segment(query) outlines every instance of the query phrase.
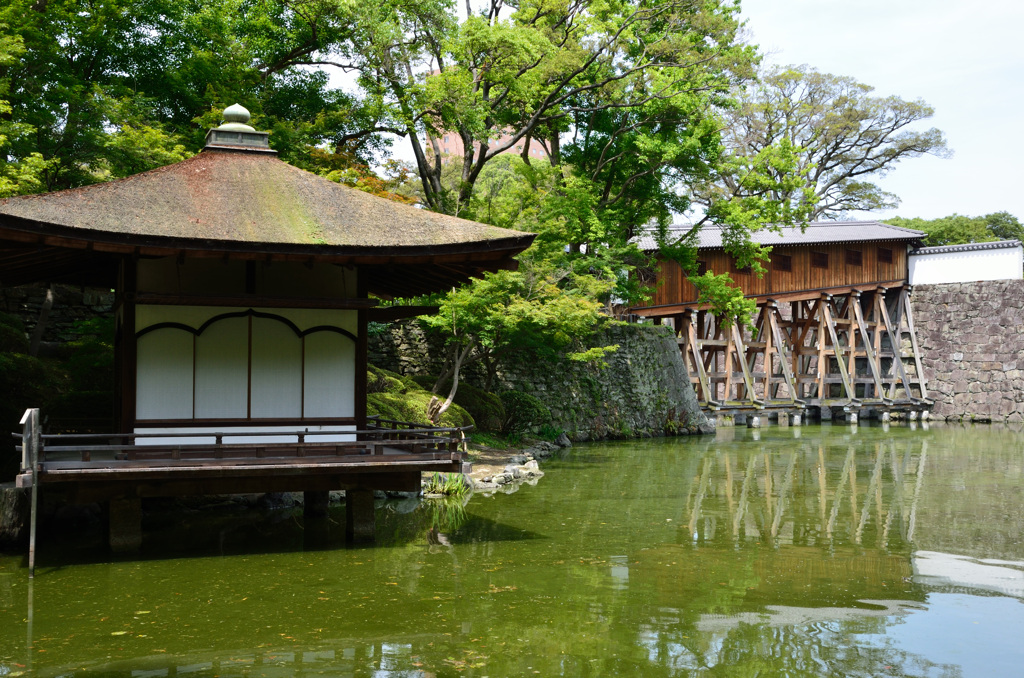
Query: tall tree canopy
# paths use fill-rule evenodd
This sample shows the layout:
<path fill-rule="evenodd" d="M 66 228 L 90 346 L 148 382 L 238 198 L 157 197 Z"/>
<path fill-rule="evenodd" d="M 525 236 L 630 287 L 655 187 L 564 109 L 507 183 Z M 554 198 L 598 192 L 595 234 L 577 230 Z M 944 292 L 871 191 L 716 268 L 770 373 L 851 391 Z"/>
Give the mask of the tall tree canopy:
<path fill-rule="evenodd" d="M 787 147 L 795 153 L 801 183 L 773 194 L 776 199 L 808 206 L 810 219 L 834 218 L 850 211 L 867 211 L 897 206 L 898 198 L 872 182 L 892 170 L 899 161 L 927 154 L 944 156 L 948 154 L 944 137 L 938 129 L 916 130 L 917 124 L 933 115 L 933 109 L 921 100 L 907 101 L 896 96 L 872 97 L 873 88 L 848 77 L 823 73 L 807 66 L 767 69 L 756 84 L 749 85 L 739 93 L 739 106 L 728 111 L 723 130 L 723 143 L 735 173 L 726 172 L 697 191 L 709 199 L 724 194 L 742 194 L 750 191 L 741 187 L 739 178 L 763 162 L 765 151 Z M 779 172 L 769 167 L 770 175 Z"/>
<path fill-rule="evenodd" d="M 970 217 L 958 214 L 931 220 L 916 218 L 903 218 L 897 217 L 886 219 L 887 223 L 898 226 L 926 232 L 925 244 L 931 246 L 952 245 L 1014 239 L 1024 241 L 1024 227 L 1014 215 L 1004 211 L 978 217 Z"/>
<path fill-rule="evenodd" d="M 0 195 L 67 188 L 146 170 L 196 153 L 226 104 L 246 105 L 284 160 L 367 191 L 409 201 L 403 177 L 416 177 L 418 198 L 426 208 L 539 233 L 535 247 L 521 258 L 522 269 L 490 278 L 474 288 L 484 305 L 460 292 L 443 302 L 450 313 L 434 324 L 450 335 L 453 358 L 473 352 L 486 363 L 510 345 L 534 341 L 546 332 L 555 346 L 597 324 L 602 304 L 635 300 L 646 292 L 630 272 L 647 260 L 632 242 L 640 231 L 664 233 L 675 216 L 699 208 L 693 231 L 680 241 L 663 240 L 663 252 L 694 272 L 693 235 L 710 220 L 725 228 L 727 248 L 742 266 L 758 267 L 766 253 L 749 238 L 753 230 L 801 223 L 815 216 L 888 205 L 893 198 L 868 181 L 905 157 L 945 150 L 940 132 L 908 132 L 908 126 L 932 114 L 925 104 L 869 97 L 870 87 L 803 68 L 769 72 L 755 85 L 756 48 L 741 41 L 737 0 L 466 0 L 464 20 L 454 0 L 8 0 L 0 9 Z M 743 314 L 742 293 L 730 287 L 727 275 L 695 280 L 716 309 Z M 411 145 L 413 167 L 390 166 L 385 180 L 370 171 L 393 142 Z M 446 166 L 437 137 L 457 134 L 464 152 Z M 328 72 L 348 74 L 346 87 L 338 87 Z M 540 144 L 547 153 L 543 162 L 529 155 Z M 497 323 L 492 308 L 502 309 L 509 321 Z"/>

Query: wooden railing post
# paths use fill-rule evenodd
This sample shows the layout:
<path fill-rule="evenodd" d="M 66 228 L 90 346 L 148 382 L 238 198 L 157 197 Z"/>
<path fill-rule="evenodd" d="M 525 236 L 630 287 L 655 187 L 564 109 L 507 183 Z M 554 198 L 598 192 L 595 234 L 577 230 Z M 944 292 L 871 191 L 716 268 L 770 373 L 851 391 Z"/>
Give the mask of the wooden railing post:
<path fill-rule="evenodd" d="M 29 547 L 29 578 L 34 578 L 38 503 L 38 472 L 40 445 L 39 414 L 39 408 L 31 408 L 26 411 L 20 422 L 23 426 L 22 448 L 23 452 L 23 471 L 26 464 L 31 471 L 31 497 Z"/>

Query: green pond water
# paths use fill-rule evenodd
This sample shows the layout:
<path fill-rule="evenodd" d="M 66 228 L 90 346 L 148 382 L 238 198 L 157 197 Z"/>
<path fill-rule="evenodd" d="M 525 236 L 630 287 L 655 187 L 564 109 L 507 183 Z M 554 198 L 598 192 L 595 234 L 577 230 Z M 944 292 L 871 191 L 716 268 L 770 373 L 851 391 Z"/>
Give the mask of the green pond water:
<path fill-rule="evenodd" d="M 0 676 L 774 676 L 1024 676 L 1024 432 L 1001 427 L 836 425 L 799 428 L 721 429 L 717 436 L 580 445 L 541 466 L 547 476 L 510 494 L 476 495 L 465 504 L 391 500 L 378 508 L 378 545 L 348 549 L 343 544 L 344 506 L 333 508 L 328 520 L 305 524 L 300 511 L 243 509 L 238 506 L 147 513 L 142 554 L 115 559 L 98 546 L 101 533 L 87 522 L 41 534 L 38 575 L 30 583 L 23 554 L 0 556 Z"/>

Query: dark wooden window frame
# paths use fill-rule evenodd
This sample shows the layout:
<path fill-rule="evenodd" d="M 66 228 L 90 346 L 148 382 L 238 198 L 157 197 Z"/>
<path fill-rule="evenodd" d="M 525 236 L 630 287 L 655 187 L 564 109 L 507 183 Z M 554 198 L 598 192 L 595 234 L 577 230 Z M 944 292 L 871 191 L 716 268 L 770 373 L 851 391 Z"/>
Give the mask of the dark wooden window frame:
<path fill-rule="evenodd" d="M 827 252 L 811 251 L 810 256 L 810 262 L 812 267 L 826 269 L 829 267 L 829 256 Z"/>
<path fill-rule="evenodd" d="M 743 268 L 739 268 L 735 259 L 730 258 L 730 268 L 733 273 L 740 274 L 748 275 L 752 273 L 752 268 L 749 266 Z"/>
<path fill-rule="evenodd" d="M 883 264 L 893 264 L 893 250 L 889 248 L 885 248 L 879 247 L 877 250 L 877 255 L 878 263 Z"/>
<path fill-rule="evenodd" d="M 791 255 L 772 253 L 771 256 L 771 262 L 774 270 L 780 272 L 792 272 L 792 259 Z"/>
<path fill-rule="evenodd" d="M 863 259 L 862 250 L 846 248 L 844 256 L 846 265 L 849 266 L 858 267 L 862 266 Z"/>

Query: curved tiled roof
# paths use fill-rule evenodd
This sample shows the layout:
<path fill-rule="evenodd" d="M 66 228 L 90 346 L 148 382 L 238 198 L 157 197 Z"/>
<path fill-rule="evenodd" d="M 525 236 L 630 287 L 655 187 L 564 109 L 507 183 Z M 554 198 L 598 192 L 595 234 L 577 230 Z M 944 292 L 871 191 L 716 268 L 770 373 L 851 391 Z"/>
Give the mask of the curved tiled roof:
<path fill-rule="evenodd" d="M 274 245 L 301 250 L 309 247 L 334 253 L 373 254 L 386 250 L 399 256 L 416 251 L 441 252 L 456 250 L 522 250 L 530 244 L 534 235 L 486 225 L 393 202 L 336 183 L 287 164 L 271 154 L 208 149 L 185 161 L 119 180 L 69 190 L 0 200 L 0 226 L 34 230 L 55 227 L 64 237 L 110 239 L 127 243 L 154 238 L 185 246 L 197 242 L 230 246 L 234 249 L 255 249 L 257 245 Z"/>
<path fill-rule="evenodd" d="M 919 248 L 910 253 L 912 255 L 918 255 L 951 253 L 975 251 L 1003 249 L 1013 248 L 1021 246 L 1021 241 L 1017 240 L 1003 240 L 997 241 L 978 243 L 971 243 L 956 245 L 936 246 Z"/>
<path fill-rule="evenodd" d="M 924 232 L 890 225 L 876 221 L 826 221 L 809 223 L 804 230 L 797 227 L 783 227 L 779 231 L 767 230 L 754 231 L 751 235 L 752 241 L 764 245 L 806 245 L 874 241 L 914 241 L 925 237 Z M 709 225 L 701 228 L 697 233 L 698 249 L 714 249 L 723 247 L 723 228 L 716 225 Z M 638 243 L 641 248 L 648 251 L 656 249 L 657 245 L 653 235 L 644 235 L 639 238 Z M 678 224 L 669 227 L 669 236 L 685 234 L 692 226 L 688 224 Z"/>

